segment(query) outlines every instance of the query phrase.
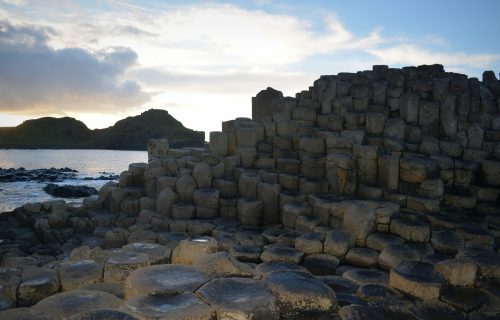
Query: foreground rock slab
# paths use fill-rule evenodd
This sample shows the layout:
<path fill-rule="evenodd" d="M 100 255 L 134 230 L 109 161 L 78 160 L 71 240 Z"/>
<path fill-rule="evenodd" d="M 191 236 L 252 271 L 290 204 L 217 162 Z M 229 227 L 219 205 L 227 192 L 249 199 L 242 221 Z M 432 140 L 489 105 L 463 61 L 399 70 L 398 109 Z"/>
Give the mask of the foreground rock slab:
<path fill-rule="evenodd" d="M 203 284 L 210 280 L 206 275 L 192 267 L 180 265 L 170 265 L 158 265 L 140 269 L 131 273 L 125 282 L 125 296 L 126 300 L 138 295 L 174 295 L 186 292 L 193 292 Z"/>
<path fill-rule="evenodd" d="M 412 261 L 401 262 L 400 265 L 390 270 L 389 284 L 390 286 L 399 290 L 405 293 L 424 300 L 430 300 L 439 298 L 444 281 L 444 279 L 438 272 L 434 270 L 434 266 L 428 263 Z"/>
<path fill-rule="evenodd" d="M 154 319 L 199 320 L 214 320 L 216 319 L 214 310 L 208 305 L 196 297 L 191 293 L 186 292 L 178 295 L 138 295 L 127 301 L 126 308 L 129 312 L 135 315 L 140 319 Z"/>
<path fill-rule="evenodd" d="M 52 319 L 66 319 L 71 316 L 90 310 L 104 308 L 121 308 L 123 305 L 123 301 L 108 293 L 99 291 L 81 290 L 74 290 L 67 292 L 59 293 L 42 300 L 32 307 L 33 311 L 46 315 Z"/>
<path fill-rule="evenodd" d="M 201 287 L 197 292 L 202 298 L 205 301 L 215 309 L 219 319 L 239 319 L 243 320 L 274 319 L 279 319 L 279 313 L 277 300 L 270 290 L 266 287 L 262 281 L 244 278 L 220 278 L 212 281 Z"/>
<path fill-rule="evenodd" d="M 303 272 L 289 271 L 277 271 L 266 275 L 264 279 L 267 286 L 273 293 L 277 297 L 280 309 L 282 315 L 290 315 L 308 313 L 326 313 L 334 311 L 337 304 L 334 291 L 320 280 L 309 274 Z"/>

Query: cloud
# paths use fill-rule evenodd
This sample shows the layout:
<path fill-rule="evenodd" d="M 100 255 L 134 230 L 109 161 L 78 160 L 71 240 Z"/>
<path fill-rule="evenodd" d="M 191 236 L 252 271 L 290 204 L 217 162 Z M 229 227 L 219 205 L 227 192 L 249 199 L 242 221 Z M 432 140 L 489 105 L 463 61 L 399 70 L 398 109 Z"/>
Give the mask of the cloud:
<path fill-rule="evenodd" d="M 9 5 L 18 6 L 22 6 L 26 4 L 26 0 L 0 0 L 0 3 L 3 3 Z"/>
<path fill-rule="evenodd" d="M 121 111 L 133 106 L 141 105 L 150 99 L 150 94 L 143 91 L 137 81 L 123 79 L 123 76 L 127 70 L 136 64 L 137 55 L 131 48 L 117 47 L 110 47 L 95 51 L 91 51 L 80 48 L 53 49 L 46 44 L 52 35 L 57 35 L 57 31 L 52 28 L 27 25 L 13 25 L 6 21 L 0 21 L 0 95 L 0 110 L 19 113 L 61 113 L 73 111 L 96 111 L 107 113 Z"/>
<path fill-rule="evenodd" d="M 370 48 L 366 50 L 368 52 L 387 64 L 398 65 L 406 64 L 411 65 L 416 65 L 440 63 L 445 65 L 445 67 L 458 68 L 488 68 L 495 62 L 500 60 L 500 54 L 470 54 L 462 52 L 440 52 L 433 51 L 411 44 L 402 44 L 381 48 Z"/>

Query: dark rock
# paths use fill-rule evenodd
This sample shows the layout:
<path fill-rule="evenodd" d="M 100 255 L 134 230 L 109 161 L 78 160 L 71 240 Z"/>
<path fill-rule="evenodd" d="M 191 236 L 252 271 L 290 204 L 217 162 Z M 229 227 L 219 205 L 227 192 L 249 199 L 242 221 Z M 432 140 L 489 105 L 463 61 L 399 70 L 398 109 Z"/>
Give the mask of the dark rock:
<path fill-rule="evenodd" d="M 91 187 L 85 186 L 62 185 L 58 185 L 50 183 L 42 189 L 47 193 L 55 197 L 70 198 L 79 198 L 86 197 L 99 194 L 98 193 L 97 189 Z"/>
<path fill-rule="evenodd" d="M 26 181 L 49 182 L 60 182 L 64 180 L 73 179 L 77 178 L 76 174 L 78 171 L 68 168 L 61 168 L 57 169 L 52 167 L 47 169 L 38 169 L 28 170 L 22 167 L 20 168 L 0 168 L 0 182 L 11 182 Z"/>

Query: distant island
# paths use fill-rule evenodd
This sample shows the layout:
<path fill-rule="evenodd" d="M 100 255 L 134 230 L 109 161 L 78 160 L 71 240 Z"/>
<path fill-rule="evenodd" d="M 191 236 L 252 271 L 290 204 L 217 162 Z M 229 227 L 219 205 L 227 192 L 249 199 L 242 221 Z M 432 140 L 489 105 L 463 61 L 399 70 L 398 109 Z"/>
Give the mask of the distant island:
<path fill-rule="evenodd" d="M 171 147 L 182 147 L 186 146 L 199 147 L 204 146 L 204 132 L 196 131 L 186 128 L 166 111 L 158 109 L 150 109 L 137 116 L 129 117 L 116 122 L 114 126 L 103 129 L 89 129 L 82 121 L 69 117 L 60 118 L 46 117 L 25 121 L 16 127 L 0 127 L 0 148 L 17 148 L 81 149 L 145 150 L 148 139 L 168 137 Z"/>

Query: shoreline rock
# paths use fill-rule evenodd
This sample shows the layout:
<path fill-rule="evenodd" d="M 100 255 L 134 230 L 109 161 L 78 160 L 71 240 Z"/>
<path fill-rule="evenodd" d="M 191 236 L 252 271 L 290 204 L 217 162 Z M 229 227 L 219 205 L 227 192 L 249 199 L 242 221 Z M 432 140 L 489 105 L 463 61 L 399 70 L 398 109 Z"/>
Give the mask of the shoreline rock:
<path fill-rule="evenodd" d="M 50 183 L 46 185 L 43 189 L 46 193 L 55 197 L 64 198 L 80 198 L 89 197 L 93 195 L 98 195 L 98 190 L 92 187 L 80 185 L 59 185 Z"/>

